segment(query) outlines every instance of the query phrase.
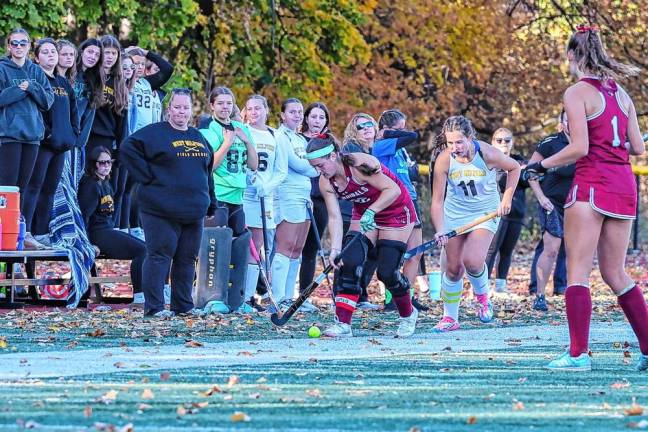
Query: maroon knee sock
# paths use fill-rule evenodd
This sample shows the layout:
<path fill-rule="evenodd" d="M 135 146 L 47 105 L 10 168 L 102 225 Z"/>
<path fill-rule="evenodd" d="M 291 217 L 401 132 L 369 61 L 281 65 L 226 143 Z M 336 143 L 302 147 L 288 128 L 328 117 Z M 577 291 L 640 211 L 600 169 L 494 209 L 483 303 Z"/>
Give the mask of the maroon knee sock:
<path fill-rule="evenodd" d="M 632 327 L 635 334 L 639 342 L 640 351 L 645 355 L 648 355 L 648 308 L 641 290 L 636 284 L 631 290 L 618 297 L 618 301 Z"/>
<path fill-rule="evenodd" d="M 568 322 L 570 338 L 570 356 L 575 357 L 588 352 L 588 344 L 592 305 L 589 288 L 579 285 L 572 285 L 567 288 L 565 293 L 566 311 Z"/>
<path fill-rule="evenodd" d="M 351 324 L 352 319 L 352 315 L 356 307 L 359 295 L 345 294 L 339 294 L 335 296 L 335 312 L 337 317 L 340 322 L 347 324 Z"/>
<path fill-rule="evenodd" d="M 393 296 L 392 299 L 396 306 L 401 317 L 408 317 L 412 314 L 413 310 L 412 301 L 411 303 L 411 298 L 408 291 L 406 294 L 398 296 Z"/>

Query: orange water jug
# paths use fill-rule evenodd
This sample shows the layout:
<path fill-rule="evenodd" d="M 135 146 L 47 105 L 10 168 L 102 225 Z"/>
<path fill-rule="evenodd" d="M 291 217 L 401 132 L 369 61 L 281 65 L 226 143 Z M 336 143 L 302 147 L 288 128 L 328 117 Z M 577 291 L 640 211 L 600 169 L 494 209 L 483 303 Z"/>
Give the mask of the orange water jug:
<path fill-rule="evenodd" d="M 10 186 L 0 186 L 0 219 L 2 222 L 2 233 L 0 246 L 0 250 L 16 250 L 17 241 L 20 228 L 20 195 L 18 187 Z"/>

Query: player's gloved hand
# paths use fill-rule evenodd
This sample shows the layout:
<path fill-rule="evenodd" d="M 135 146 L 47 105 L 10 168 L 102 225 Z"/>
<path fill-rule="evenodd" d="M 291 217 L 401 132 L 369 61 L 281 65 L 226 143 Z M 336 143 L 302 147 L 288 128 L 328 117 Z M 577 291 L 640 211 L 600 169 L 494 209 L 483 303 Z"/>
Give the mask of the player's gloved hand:
<path fill-rule="evenodd" d="M 360 227 L 363 234 L 376 229 L 377 225 L 374 220 L 375 216 L 375 211 L 371 210 L 372 209 L 367 209 L 362 216 L 360 220 Z"/>
<path fill-rule="evenodd" d="M 547 171 L 547 167 L 546 169 L 542 164 L 540 160 L 539 162 L 535 162 L 527 165 L 523 172 L 523 180 L 534 180 L 539 178 L 543 176 Z"/>

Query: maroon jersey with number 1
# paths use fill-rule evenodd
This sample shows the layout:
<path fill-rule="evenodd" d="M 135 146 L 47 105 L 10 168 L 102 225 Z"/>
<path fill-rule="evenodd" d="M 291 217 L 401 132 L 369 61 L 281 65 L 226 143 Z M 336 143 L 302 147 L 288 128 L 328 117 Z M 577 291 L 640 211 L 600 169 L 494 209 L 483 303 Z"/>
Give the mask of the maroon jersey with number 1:
<path fill-rule="evenodd" d="M 589 144 L 588 154 L 576 162 L 576 170 L 571 189 L 567 197 L 566 208 L 578 201 L 589 202 L 593 209 L 606 216 L 624 219 L 634 219 L 636 214 L 637 197 L 636 186 L 629 159 L 629 152 L 625 146 L 627 138 L 628 114 L 624 109 L 620 101 L 621 95 L 616 83 L 612 80 L 603 81 L 593 78 L 584 78 L 580 80 L 594 87 L 600 93 L 603 106 L 598 112 L 587 117 Z"/>

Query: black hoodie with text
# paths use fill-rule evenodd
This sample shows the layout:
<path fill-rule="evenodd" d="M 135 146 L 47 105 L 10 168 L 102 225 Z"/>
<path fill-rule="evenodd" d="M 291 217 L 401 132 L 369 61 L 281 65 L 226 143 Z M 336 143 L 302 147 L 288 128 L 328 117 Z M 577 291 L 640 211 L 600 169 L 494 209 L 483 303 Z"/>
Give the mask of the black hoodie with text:
<path fill-rule="evenodd" d="M 54 94 L 47 78 L 41 67 L 27 59 L 23 66 L 19 66 L 8 57 L 2 57 L 0 61 L 0 144 L 7 142 L 14 142 L 38 145 L 45 135 L 45 127 L 42 113 L 50 108 L 54 100 Z M 23 90 L 18 86 L 24 81 L 30 82 L 27 90 Z"/>

